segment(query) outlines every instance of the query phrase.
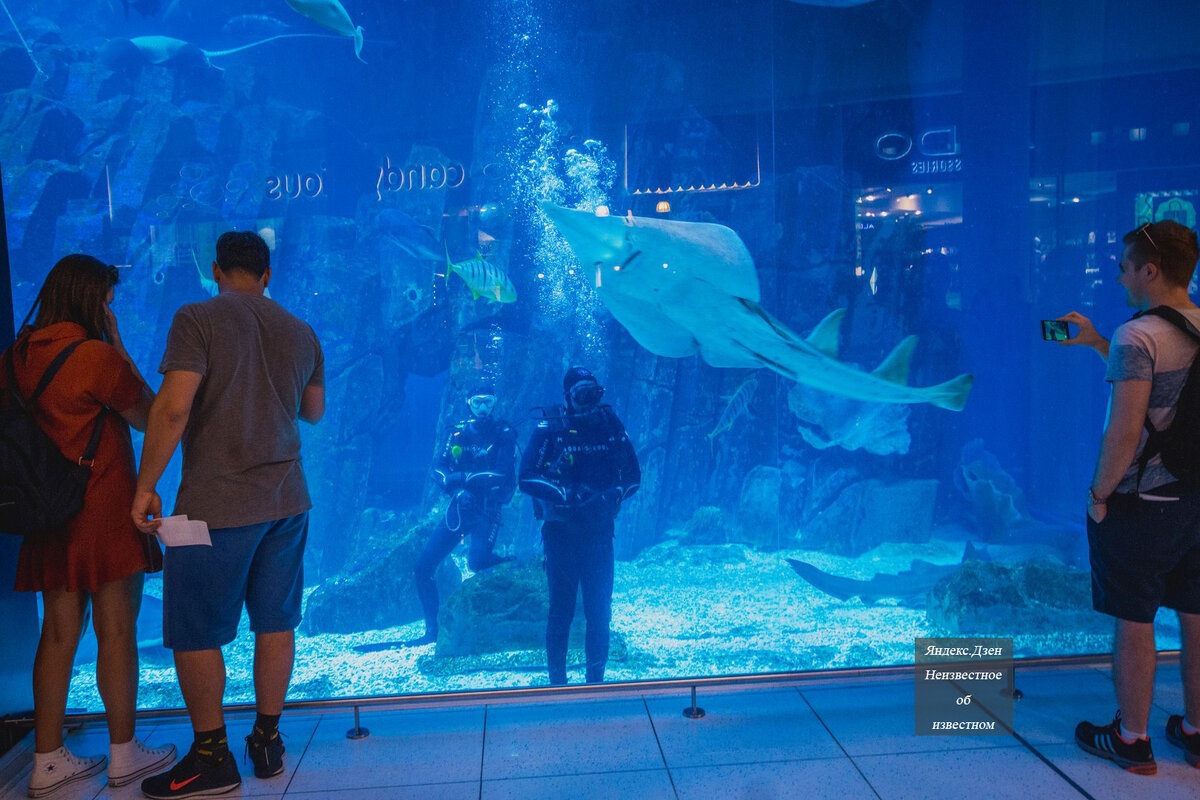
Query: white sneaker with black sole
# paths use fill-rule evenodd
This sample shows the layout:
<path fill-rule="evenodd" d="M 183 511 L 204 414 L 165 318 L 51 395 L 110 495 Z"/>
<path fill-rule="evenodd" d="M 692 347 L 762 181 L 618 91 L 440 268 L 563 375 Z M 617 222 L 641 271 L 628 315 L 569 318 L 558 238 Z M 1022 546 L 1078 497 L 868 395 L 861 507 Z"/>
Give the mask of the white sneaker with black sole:
<path fill-rule="evenodd" d="M 45 797 L 72 783 L 86 779 L 102 771 L 107 761 L 106 756 L 77 757 L 64 746 L 48 753 L 34 753 L 34 764 L 27 793 L 30 798 Z"/>
<path fill-rule="evenodd" d="M 112 745 L 108 769 L 108 785 L 113 788 L 127 785 L 139 779 L 166 769 L 175 760 L 176 748 L 173 744 L 157 748 L 149 748 L 135 736 L 131 741 L 123 744 Z"/>

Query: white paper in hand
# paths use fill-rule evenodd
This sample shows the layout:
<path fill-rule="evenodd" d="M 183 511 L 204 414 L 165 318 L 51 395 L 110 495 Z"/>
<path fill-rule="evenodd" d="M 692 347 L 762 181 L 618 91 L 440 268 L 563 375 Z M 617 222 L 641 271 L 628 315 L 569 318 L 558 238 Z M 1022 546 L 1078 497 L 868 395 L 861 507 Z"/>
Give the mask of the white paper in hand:
<path fill-rule="evenodd" d="M 157 535 L 164 546 L 169 547 L 187 546 L 196 545 L 211 546 L 211 540 L 207 524 L 202 521 L 192 521 L 185 515 L 162 517 L 160 526 L 157 531 Z"/>

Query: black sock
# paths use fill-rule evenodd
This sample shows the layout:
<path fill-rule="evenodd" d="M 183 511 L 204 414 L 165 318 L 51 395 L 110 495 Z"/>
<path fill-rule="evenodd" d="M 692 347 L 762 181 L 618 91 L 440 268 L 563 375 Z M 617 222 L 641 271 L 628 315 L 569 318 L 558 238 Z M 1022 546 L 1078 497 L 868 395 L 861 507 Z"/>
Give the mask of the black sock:
<path fill-rule="evenodd" d="M 270 741 L 276 736 L 281 715 L 266 715 L 258 712 L 256 718 L 254 725 L 253 734 L 255 738 L 261 741 Z"/>
<path fill-rule="evenodd" d="M 223 726 L 215 730 L 195 733 L 194 748 L 199 757 L 207 761 L 218 763 L 230 754 L 226 732 L 226 728 Z"/>

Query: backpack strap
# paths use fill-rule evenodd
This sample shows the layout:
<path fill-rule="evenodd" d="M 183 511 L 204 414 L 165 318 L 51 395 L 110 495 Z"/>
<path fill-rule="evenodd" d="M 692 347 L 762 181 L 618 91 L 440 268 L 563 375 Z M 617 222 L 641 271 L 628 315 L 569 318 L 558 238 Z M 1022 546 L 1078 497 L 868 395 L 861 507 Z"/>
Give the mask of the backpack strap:
<path fill-rule="evenodd" d="M 1157 316 L 1171 323 L 1200 344 L 1200 332 L 1182 312 L 1166 305 L 1153 308 L 1135 315 L 1134 319 L 1147 315 Z"/>
<path fill-rule="evenodd" d="M 6 368 L 8 381 L 14 397 L 20 407 L 32 416 L 36 408 L 37 401 L 75 349 L 86 340 L 81 339 L 71 343 L 61 350 L 51 362 L 43 373 L 33 392 L 27 400 L 23 395 L 16 378 L 13 352 L 15 345 L 6 352 Z M 98 414 L 91 436 L 83 454 L 77 461 L 78 464 L 91 467 L 101 438 L 105 410 L 103 406 Z"/>

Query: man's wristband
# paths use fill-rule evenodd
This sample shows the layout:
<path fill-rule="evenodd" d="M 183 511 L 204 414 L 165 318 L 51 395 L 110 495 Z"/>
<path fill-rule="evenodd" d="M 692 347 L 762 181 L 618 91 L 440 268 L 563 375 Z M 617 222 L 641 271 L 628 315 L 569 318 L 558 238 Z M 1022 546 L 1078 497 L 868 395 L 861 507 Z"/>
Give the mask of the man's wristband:
<path fill-rule="evenodd" d="M 1093 488 L 1089 487 L 1088 492 L 1089 505 L 1105 505 L 1107 501 L 1107 497 L 1102 498 L 1097 496 Z"/>

